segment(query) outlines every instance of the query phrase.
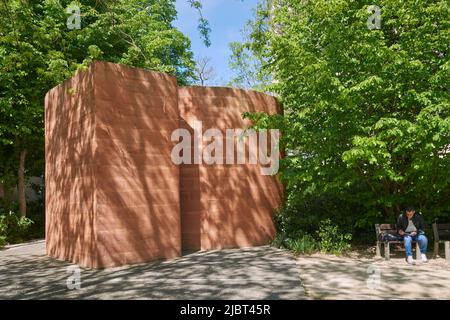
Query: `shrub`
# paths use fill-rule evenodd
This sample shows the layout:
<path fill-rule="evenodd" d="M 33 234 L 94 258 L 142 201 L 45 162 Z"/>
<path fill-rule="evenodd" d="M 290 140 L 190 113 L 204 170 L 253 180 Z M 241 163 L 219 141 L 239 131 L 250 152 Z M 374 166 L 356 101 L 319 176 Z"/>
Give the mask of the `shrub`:
<path fill-rule="evenodd" d="M 7 243 L 14 243 L 21 242 L 28 239 L 27 232 L 33 223 L 31 219 L 25 217 L 19 216 L 11 211 L 7 214 L 0 214 L 0 245 L 3 245 Z"/>
<path fill-rule="evenodd" d="M 6 237 L 4 236 L 0 236 L 0 248 L 4 246 L 4 244 L 5 246 L 7 242 L 6 241 Z"/>
<path fill-rule="evenodd" d="M 287 242 L 287 249 L 291 250 L 293 253 L 298 254 L 310 254 L 316 251 L 318 247 L 317 242 L 312 236 L 308 234 L 305 234 L 295 239 L 288 239 Z"/>
<path fill-rule="evenodd" d="M 274 238 L 271 243 L 271 245 L 275 247 L 280 248 L 284 247 L 283 244 L 284 239 L 283 238 L 283 234 L 279 232 L 277 232 Z"/>
<path fill-rule="evenodd" d="M 0 216 L 0 247 L 4 246 L 7 242 L 6 241 L 6 234 L 7 228 L 5 223 L 3 223 L 3 219 L 1 218 L 4 216 Z"/>
<path fill-rule="evenodd" d="M 310 254 L 318 250 L 319 246 L 316 240 L 312 236 L 301 231 L 297 231 L 288 235 L 279 231 L 272 242 L 272 245 L 280 248 L 284 248 L 289 250 L 296 254 Z"/>
<path fill-rule="evenodd" d="M 28 203 L 27 207 L 28 210 L 27 215 L 33 222 L 29 229 L 27 231 L 26 235 L 28 240 L 37 239 L 41 239 L 45 237 L 45 206 L 43 201 L 36 201 Z"/>
<path fill-rule="evenodd" d="M 321 222 L 319 229 L 317 232 L 319 239 L 320 252 L 325 253 L 330 253 L 338 255 L 342 254 L 343 252 L 348 251 L 351 247 L 350 242 L 353 236 L 349 233 L 343 234 L 339 231 L 338 227 L 332 224 L 330 219 L 326 219 Z"/>

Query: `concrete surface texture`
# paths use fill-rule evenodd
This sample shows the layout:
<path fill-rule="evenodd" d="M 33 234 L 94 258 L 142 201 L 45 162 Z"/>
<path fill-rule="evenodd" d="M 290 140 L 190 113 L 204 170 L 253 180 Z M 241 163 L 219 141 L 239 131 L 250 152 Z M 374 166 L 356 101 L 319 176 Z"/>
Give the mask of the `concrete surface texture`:
<path fill-rule="evenodd" d="M 441 258 L 429 260 L 428 264 L 407 265 L 402 253 L 392 257 L 391 261 L 375 260 L 372 255 L 355 255 L 347 257 L 319 254 L 296 257 L 286 251 L 266 246 L 241 249 L 228 249 L 193 253 L 172 260 L 98 270 L 88 269 L 80 269 L 80 289 L 73 286 L 69 290 L 67 283 L 74 285 L 74 264 L 56 260 L 45 255 L 45 241 L 28 244 L 12 246 L 5 250 L 0 250 L 0 299 L 207 299 L 326 299 L 335 300 L 368 299 L 416 300 L 425 299 L 450 299 L 450 263 Z"/>
<path fill-rule="evenodd" d="M 283 251 L 265 246 L 243 249 L 231 249 L 219 251 L 199 252 L 168 261 L 105 269 L 104 270 L 82 269 L 80 273 L 80 289 L 70 290 L 67 286 L 67 281 L 73 274 L 69 267 L 74 266 L 69 263 L 50 258 L 45 254 L 44 241 L 37 243 L 14 247 L 10 249 L 0 251 L 0 299 L 174 299 L 305 299 L 294 257 Z"/>
<path fill-rule="evenodd" d="M 251 123 L 242 120 L 242 112 L 249 111 L 281 112 L 275 98 L 264 94 L 238 89 L 194 87 L 178 88 L 176 79 L 168 75 L 105 62 L 94 62 L 85 72 L 78 72 L 75 76 L 49 91 L 46 97 L 46 229 L 47 253 L 51 256 L 90 268 L 112 267 L 180 256 L 183 249 L 215 249 L 266 244 L 275 232 L 272 219 L 273 210 L 281 203 L 282 188 L 276 177 L 262 175 L 258 165 L 217 165 L 183 166 L 180 173 L 180 167 L 172 163 L 171 152 L 176 143 L 171 141 L 171 134 L 176 129 L 189 126 L 193 120 L 202 121 L 208 129 L 244 128 Z"/>
<path fill-rule="evenodd" d="M 273 211 L 281 204 L 282 187 L 276 176 L 261 175 L 261 164 L 236 164 L 238 148 L 238 143 L 242 142 L 246 150 L 247 162 L 252 151 L 249 147 L 250 138 L 233 137 L 231 148 L 226 139 L 226 129 L 250 127 L 251 121 L 243 119 L 242 114 L 246 112 L 266 112 L 270 114 L 281 113 L 280 108 L 275 98 L 258 92 L 229 88 L 183 87 L 179 89 L 179 107 L 182 127 L 194 133 L 195 122 L 202 124 L 202 133 L 210 129 L 219 129 L 223 134 L 223 139 L 220 143 L 223 147 L 223 152 L 220 157 L 223 164 L 208 165 L 204 163 L 194 164 L 194 152 L 191 152 L 191 165 L 181 165 L 181 198 L 182 240 L 184 249 L 199 250 L 240 247 L 266 244 L 274 237 L 275 229 L 272 221 Z M 228 151 L 236 161 L 226 164 Z"/>

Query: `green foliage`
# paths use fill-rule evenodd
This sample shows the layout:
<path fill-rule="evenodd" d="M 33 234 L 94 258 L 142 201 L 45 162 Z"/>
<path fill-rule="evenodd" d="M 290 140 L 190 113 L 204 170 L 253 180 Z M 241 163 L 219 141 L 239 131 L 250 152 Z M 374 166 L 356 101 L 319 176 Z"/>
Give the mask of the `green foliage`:
<path fill-rule="evenodd" d="M 415 205 L 424 215 L 425 220 L 430 223 L 437 218 L 443 221 L 450 219 L 450 64 L 450 20 L 450 8 L 446 0 L 427 1 L 381 0 L 376 3 L 381 9 L 381 29 L 369 29 L 366 24 L 369 17 L 368 7 L 373 1 L 321 0 L 311 1 L 273 0 L 262 1 L 252 28 L 251 40 L 248 46 L 262 63 L 262 68 L 275 79 L 269 89 L 277 93 L 283 105 L 285 116 L 248 115 L 261 128 L 279 128 L 282 132 L 281 147 L 286 150 L 286 157 L 280 162 L 281 177 L 286 184 L 287 200 L 283 214 L 285 220 L 302 229 L 308 229 L 318 225 L 321 220 L 330 218 L 345 227 L 345 232 L 363 236 L 371 233 L 375 222 L 392 222 L 406 205 Z"/>
<path fill-rule="evenodd" d="M 230 69 L 233 71 L 233 75 L 228 84 L 230 86 L 264 92 L 270 92 L 270 85 L 273 81 L 272 72 L 263 66 L 269 61 L 261 54 L 256 54 L 252 47 L 256 44 L 252 42 L 252 36 L 253 30 L 260 27 L 249 21 L 241 31 L 243 41 L 241 42 L 235 41 L 228 44 L 231 51 L 228 64 Z M 264 6 L 258 3 L 257 8 L 260 14 L 263 10 Z"/>
<path fill-rule="evenodd" d="M 319 244 L 315 238 L 309 234 L 301 232 L 296 232 L 293 234 L 287 235 L 282 233 L 278 233 L 272 242 L 272 245 L 276 247 L 288 249 L 295 254 L 299 255 L 300 254 L 310 254 L 316 252 L 319 248 Z"/>
<path fill-rule="evenodd" d="M 288 239 L 286 242 L 286 247 L 290 250 L 295 254 L 310 254 L 316 251 L 318 246 L 316 241 L 312 236 L 308 234 L 305 234 L 295 239 Z"/>
<path fill-rule="evenodd" d="M 17 184 L 18 159 L 20 151 L 27 150 L 26 175 L 42 176 L 44 169 L 44 96 L 49 89 L 71 76 L 80 68 L 84 68 L 94 60 L 98 59 L 172 74 L 177 77 L 179 84 L 184 85 L 191 83 L 194 78 L 194 68 L 193 55 L 190 49 L 190 40 L 172 26 L 176 16 L 174 0 L 158 0 L 80 1 L 58 0 L 32 1 L 11 0 L 0 2 L 0 181 L 4 186 L 8 194 Z M 65 11 L 71 2 L 79 5 L 81 14 L 81 29 L 68 29 L 67 22 L 70 14 Z"/>
<path fill-rule="evenodd" d="M 295 217 L 282 210 L 275 215 L 274 221 L 277 231 L 277 233 L 271 244 L 280 248 L 284 248 L 289 250 L 296 254 L 309 254 L 319 250 L 319 244 L 315 238 L 312 235 L 316 229 L 305 229 L 298 221 Z"/>
<path fill-rule="evenodd" d="M 338 227 L 332 224 L 330 219 L 326 219 L 321 222 L 319 229 L 317 232 L 319 239 L 320 251 L 323 253 L 330 253 L 339 255 L 346 251 L 350 250 L 351 247 L 350 242 L 353 236 L 349 233 L 344 234 L 340 233 Z"/>
<path fill-rule="evenodd" d="M 0 216 L 0 248 L 6 244 L 7 244 L 7 227 L 6 222 L 5 224 L 1 215 Z"/>
<path fill-rule="evenodd" d="M 201 1 L 195 0 L 187 0 L 191 7 L 197 10 L 199 15 L 198 24 L 198 30 L 203 40 L 203 42 L 206 47 L 210 47 L 211 43 L 210 38 L 211 29 L 209 25 L 209 23 L 203 16 L 202 12 L 202 8 L 203 6 Z"/>
<path fill-rule="evenodd" d="M 293 210 L 288 210 L 284 207 L 275 217 L 275 224 L 277 229 L 277 233 L 271 245 L 278 247 L 285 248 L 297 254 L 308 254 L 320 250 L 322 253 L 341 254 L 351 249 L 352 234 L 348 232 L 344 233 L 339 226 L 333 224 L 331 219 L 318 220 L 317 216 L 293 214 Z M 337 215 L 333 218 L 336 219 Z"/>
<path fill-rule="evenodd" d="M 38 195 L 39 195 L 37 199 L 28 203 L 27 210 L 27 218 L 33 222 L 24 230 L 19 232 L 15 226 L 14 220 L 21 218 L 15 214 L 0 214 L 2 216 L 9 216 L 6 218 L 0 218 L 4 220 L 12 221 L 13 228 L 16 232 L 13 231 L 13 236 L 8 238 L 6 236 L 6 224 L 1 224 L 2 231 L 0 231 L 0 237 L 4 237 L 4 242 L 14 243 L 23 241 L 27 241 L 37 239 L 43 239 L 45 236 L 45 205 L 44 200 L 45 196 L 44 192 L 46 188 L 43 186 L 33 186 Z M 19 207 L 17 201 L 0 201 L 0 212 L 17 212 Z"/>
<path fill-rule="evenodd" d="M 262 70 L 261 63 L 248 47 L 244 44 L 239 42 L 232 42 L 228 45 L 233 53 L 230 55 L 229 64 L 230 69 L 234 71 L 234 75 L 228 84 L 229 86 L 260 91 L 265 91 L 267 85 L 271 83 L 271 77 Z"/>
<path fill-rule="evenodd" d="M 7 243 L 14 243 L 21 242 L 27 239 L 27 232 L 33 223 L 31 219 L 24 217 L 19 216 L 11 211 L 6 214 L 0 214 L 0 245 L 3 245 Z"/>
<path fill-rule="evenodd" d="M 26 239 L 24 240 L 43 239 L 45 236 L 45 204 L 43 200 L 39 199 L 40 200 L 33 201 L 28 204 L 28 210 L 27 217 L 31 219 L 33 223 L 29 228 L 26 233 Z"/>

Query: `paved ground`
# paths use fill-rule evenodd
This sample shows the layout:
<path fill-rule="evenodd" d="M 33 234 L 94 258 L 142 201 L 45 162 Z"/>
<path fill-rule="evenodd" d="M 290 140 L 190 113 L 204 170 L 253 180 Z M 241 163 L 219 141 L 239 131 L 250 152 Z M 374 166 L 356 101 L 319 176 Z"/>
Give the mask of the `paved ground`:
<path fill-rule="evenodd" d="M 390 261 L 375 260 L 372 253 L 363 255 L 355 253 L 347 257 L 317 254 L 296 258 L 287 252 L 266 246 L 246 249 L 237 249 L 195 253 L 170 261 L 153 263 L 103 270 L 81 270 L 81 290 L 68 290 L 66 282 L 70 274 L 66 271 L 71 264 L 45 257 L 44 243 L 40 242 L 18 246 L 0 251 L 0 299 L 65 299 L 69 298 L 88 299 L 346 299 L 450 299 L 450 263 L 441 258 L 437 259 L 430 259 L 428 264 L 406 265 L 402 252 L 398 252 Z"/>
<path fill-rule="evenodd" d="M 370 299 L 450 299 L 450 263 L 441 258 L 431 259 L 426 264 L 418 263 L 412 266 L 407 264 L 403 256 L 404 252 L 400 252 L 388 262 L 383 259 L 376 260 L 372 257 L 339 257 L 328 255 L 316 254 L 298 259 L 298 266 L 308 297 L 312 299 L 361 299 L 365 300 Z"/>
<path fill-rule="evenodd" d="M 0 251 L 0 299 L 64 299 L 68 298 L 91 299 L 306 299 L 304 291 L 301 285 L 295 258 L 284 251 L 265 246 L 256 248 L 203 252 L 187 255 L 175 260 L 102 270 L 81 270 L 81 290 L 68 290 L 66 283 L 68 276 L 67 269 L 71 264 L 45 257 L 44 242 L 39 242 Z"/>

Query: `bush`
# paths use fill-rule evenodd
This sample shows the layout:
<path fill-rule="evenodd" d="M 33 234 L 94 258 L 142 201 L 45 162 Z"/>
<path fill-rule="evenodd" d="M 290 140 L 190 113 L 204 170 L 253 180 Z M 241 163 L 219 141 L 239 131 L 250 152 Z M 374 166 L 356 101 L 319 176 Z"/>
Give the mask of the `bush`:
<path fill-rule="evenodd" d="M 322 253 L 341 254 L 352 247 L 350 242 L 353 238 L 352 234 L 347 226 L 351 223 L 341 218 L 343 210 L 331 210 L 328 212 L 319 211 L 315 213 L 308 211 L 301 212 L 290 206 L 285 206 L 275 215 L 274 220 L 277 230 L 277 234 L 272 243 L 275 246 L 285 248 L 292 251 L 297 254 L 304 253 L 310 253 L 320 250 Z M 344 224 L 337 225 L 333 225 L 331 220 L 327 215 L 332 215 L 333 212 L 335 216 L 333 221 L 339 221 L 344 220 Z M 344 226 L 342 230 L 338 228 Z"/>
<path fill-rule="evenodd" d="M 6 241 L 6 237 L 4 236 L 0 236 L 0 248 L 4 246 L 4 244 L 5 246 L 7 242 Z"/>
<path fill-rule="evenodd" d="M 296 254 L 310 254 L 316 251 L 318 247 L 317 241 L 310 235 L 309 234 L 305 234 L 295 239 L 289 239 L 286 241 L 287 247 L 289 250 Z"/>
<path fill-rule="evenodd" d="M 280 248 L 284 248 L 289 250 L 296 254 L 310 254 L 318 250 L 319 246 L 315 238 L 309 234 L 305 233 L 301 231 L 297 231 L 289 235 L 283 234 L 285 233 L 278 232 L 276 236 L 272 242 L 272 245 Z"/>
<path fill-rule="evenodd" d="M 349 233 L 343 234 L 339 231 L 338 227 L 332 224 L 330 219 L 326 219 L 321 222 L 319 229 L 317 232 L 319 239 L 320 252 L 325 253 L 330 253 L 339 255 L 346 251 L 348 251 L 351 247 L 350 242 L 353 236 Z"/>
<path fill-rule="evenodd" d="M 31 202 L 27 205 L 28 211 L 27 216 L 34 222 L 27 231 L 27 240 L 37 239 L 41 239 L 45 237 L 45 206 L 43 201 L 37 201 Z"/>
<path fill-rule="evenodd" d="M 0 245 L 4 245 L 7 243 L 15 243 L 22 242 L 28 239 L 27 232 L 33 223 L 31 219 L 24 217 L 18 215 L 11 211 L 7 214 L 0 214 Z"/>
<path fill-rule="evenodd" d="M 279 248 L 283 248 L 283 240 L 284 242 L 283 235 L 281 233 L 277 232 L 274 238 L 271 243 L 272 246 Z"/>
<path fill-rule="evenodd" d="M 6 233 L 7 229 L 6 224 L 3 223 L 2 216 L 0 216 L 0 249 L 3 246 L 7 243 L 6 238 Z"/>

